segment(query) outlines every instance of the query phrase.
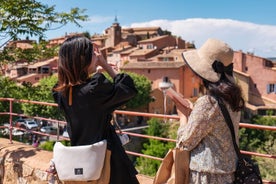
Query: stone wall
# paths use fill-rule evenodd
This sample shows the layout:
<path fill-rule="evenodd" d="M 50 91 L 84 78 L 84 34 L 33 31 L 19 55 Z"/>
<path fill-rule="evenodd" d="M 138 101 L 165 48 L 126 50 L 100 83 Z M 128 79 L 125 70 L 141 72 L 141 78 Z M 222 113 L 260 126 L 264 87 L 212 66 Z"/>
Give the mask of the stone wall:
<path fill-rule="evenodd" d="M 52 157 L 52 152 L 46 151 L 21 143 L 13 141 L 11 144 L 8 139 L 0 138 L 0 180 L 0 184 L 47 184 L 47 174 L 46 170 Z"/>
<path fill-rule="evenodd" d="M 52 157 L 52 152 L 39 149 L 40 148 L 35 148 L 30 145 L 26 145 L 26 144 L 14 141 L 11 144 L 8 139 L 0 138 L 0 184 L 48 184 L 48 181 L 46 169 L 48 169 L 50 161 Z M 138 175 L 138 179 L 141 184 L 152 184 L 153 178 L 148 176 Z M 74 184 L 78 184 L 75 181 Z"/>

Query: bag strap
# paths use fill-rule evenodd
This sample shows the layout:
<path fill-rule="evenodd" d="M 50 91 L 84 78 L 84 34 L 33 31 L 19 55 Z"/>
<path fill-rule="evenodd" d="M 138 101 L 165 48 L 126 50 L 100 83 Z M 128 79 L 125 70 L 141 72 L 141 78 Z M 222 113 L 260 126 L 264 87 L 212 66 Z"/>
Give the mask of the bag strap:
<path fill-rule="evenodd" d="M 221 99 L 217 97 L 215 97 L 218 102 L 219 105 L 222 113 L 227 124 L 230 130 L 233 143 L 235 151 L 238 157 L 241 158 L 242 156 L 242 155 L 238 146 L 236 142 L 236 140 L 234 128 L 230 115 L 228 111 L 225 106 L 225 105 Z"/>
<path fill-rule="evenodd" d="M 122 134 L 122 131 L 120 126 L 117 121 L 116 115 L 117 114 L 113 113 L 112 117 L 114 124 L 117 128 L 120 134 Z"/>

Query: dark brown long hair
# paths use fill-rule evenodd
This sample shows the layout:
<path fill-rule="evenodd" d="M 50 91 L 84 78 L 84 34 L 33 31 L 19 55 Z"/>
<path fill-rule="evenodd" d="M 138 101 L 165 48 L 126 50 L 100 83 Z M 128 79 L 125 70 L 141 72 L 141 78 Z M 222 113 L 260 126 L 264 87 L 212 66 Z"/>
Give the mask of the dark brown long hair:
<path fill-rule="evenodd" d="M 239 111 L 243 109 L 245 103 L 242 95 L 242 91 L 240 87 L 235 83 L 229 80 L 224 76 L 226 75 L 222 75 L 221 79 L 217 82 L 216 83 L 212 83 L 208 81 L 203 79 L 204 86 L 206 87 L 207 91 L 207 93 L 211 95 L 212 96 L 220 98 L 226 101 L 230 106 L 233 111 Z"/>
<path fill-rule="evenodd" d="M 54 90 L 62 92 L 64 94 L 66 94 L 66 91 L 71 87 L 75 85 L 80 84 L 85 82 L 89 76 L 88 71 L 88 69 L 92 61 L 93 45 L 91 41 L 87 38 L 85 37 L 76 36 L 66 39 L 64 42 L 61 46 L 59 51 L 58 72 L 58 84 L 56 88 Z"/>

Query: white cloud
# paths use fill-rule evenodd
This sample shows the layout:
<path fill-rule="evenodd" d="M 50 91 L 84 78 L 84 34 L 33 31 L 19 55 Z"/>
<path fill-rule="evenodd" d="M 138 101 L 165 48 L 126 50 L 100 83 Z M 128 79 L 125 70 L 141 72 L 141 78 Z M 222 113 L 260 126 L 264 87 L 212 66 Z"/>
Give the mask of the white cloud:
<path fill-rule="evenodd" d="M 173 35 L 181 36 L 181 38 L 187 41 L 194 42 L 196 45 L 196 47 L 200 47 L 208 38 L 217 38 L 222 40 L 231 45 L 234 50 L 241 50 L 244 52 L 252 52 L 256 55 L 262 57 L 276 57 L 276 26 L 268 25 L 260 25 L 248 22 L 244 22 L 228 19 L 214 19 L 192 18 L 194 19 L 176 20 L 172 21 L 168 20 L 155 20 L 148 22 L 137 23 L 133 23 L 130 27 L 143 27 L 158 26 L 165 30 L 171 31 Z"/>

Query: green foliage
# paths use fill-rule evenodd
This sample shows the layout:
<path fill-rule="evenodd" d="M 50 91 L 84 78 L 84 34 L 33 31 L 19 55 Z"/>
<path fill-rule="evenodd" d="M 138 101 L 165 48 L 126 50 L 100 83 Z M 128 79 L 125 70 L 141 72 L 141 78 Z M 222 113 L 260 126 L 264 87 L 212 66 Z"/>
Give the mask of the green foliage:
<path fill-rule="evenodd" d="M 9 98 L 29 100 L 43 102 L 55 103 L 52 96 L 52 87 L 56 84 L 57 80 L 57 76 L 51 76 L 41 80 L 37 86 L 35 86 L 30 83 L 25 83 L 20 86 L 13 81 L 5 77 L 0 77 L 0 86 L 2 90 L 0 90 L 0 98 Z M 47 118 L 47 117 L 60 119 L 62 120 L 64 119 L 60 112 L 58 111 L 57 107 L 41 105 L 36 104 L 24 103 L 19 103 L 13 102 L 13 112 L 25 114 L 31 116 L 36 116 L 36 115 Z M 9 112 L 9 101 L 4 101 L 0 103 L 0 112 Z M 7 122 L 9 117 L 7 116 L 0 116 L 0 123 Z"/>
<path fill-rule="evenodd" d="M 36 0 L 16 0 L 18 1 L 10 0 L 0 0 L 0 18 L 0 31 L 2 37 L 7 36 L 11 38 L 12 40 L 16 40 L 20 35 L 26 35 L 44 37 L 44 32 L 55 28 L 52 27 L 55 25 L 60 27 L 69 23 L 73 23 L 80 27 L 81 27 L 78 21 L 86 21 L 88 18 L 88 16 L 82 14 L 86 11 L 78 8 L 73 8 L 68 12 L 58 12 L 55 10 L 55 6 L 49 6 L 42 3 Z"/>
<path fill-rule="evenodd" d="M 124 72 L 127 73 L 133 79 L 135 86 L 138 92 L 138 94 L 132 99 L 130 101 L 126 103 L 125 108 L 128 109 L 134 109 L 143 106 L 147 105 L 152 101 L 151 94 L 151 84 L 150 80 L 145 77 L 146 76 L 139 75 L 135 73 L 129 72 Z M 105 73 L 104 73 L 107 78 L 111 81 L 112 81 L 111 77 Z"/>
<path fill-rule="evenodd" d="M 268 158 L 259 157 L 255 157 L 255 159 L 257 162 L 259 166 L 261 174 L 264 180 L 265 179 L 269 181 L 276 181 L 276 159 Z M 265 146 L 268 148 L 265 150 L 269 151 L 265 154 L 276 155 L 276 139 L 273 140 L 271 139 L 265 143 Z M 258 150 L 258 152 L 262 152 L 260 151 Z"/>
<path fill-rule="evenodd" d="M 19 60 L 23 60 L 29 62 L 31 62 L 37 60 L 41 60 L 54 57 L 55 56 L 57 56 L 58 52 L 58 46 L 48 47 L 47 46 L 48 42 L 44 41 L 40 41 L 39 43 L 34 43 L 32 44 L 32 48 L 25 49 L 14 47 L 7 48 L 7 46 L 4 50 L 4 52 L 0 53 L 0 56 L 1 62 L 7 63 L 11 63 Z"/>
<path fill-rule="evenodd" d="M 18 48 L 14 47 L 9 47 L 4 48 L 2 52 L 0 52 L 0 68 L 2 71 L 3 74 L 5 69 L 7 63 L 13 64 L 11 63 L 13 63 L 20 60 L 22 61 L 30 62 L 38 60 L 41 60 L 54 57 L 55 56 L 57 56 L 58 52 L 58 46 L 48 47 L 47 46 L 48 42 L 44 41 L 40 41 L 40 43 L 34 43 L 32 44 L 33 48 L 25 49 Z"/>
<path fill-rule="evenodd" d="M 86 31 L 82 33 L 84 34 L 83 35 L 88 38 L 91 39 L 91 36 L 89 32 L 87 31 Z"/>
<path fill-rule="evenodd" d="M 134 74 L 136 73 L 127 72 L 133 79 L 136 87 L 138 91 L 138 94 L 130 101 L 126 104 L 126 106 L 133 109 L 139 107 L 146 105 L 147 105 L 152 101 L 151 94 L 151 82 L 149 79 L 142 75 Z"/>
<path fill-rule="evenodd" d="M 5 72 L 5 68 L 8 63 L 11 63 L 15 61 L 15 59 L 11 53 L 9 49 L 2 49 L 4 50 L 0 51 L 0 74 Z"/>
<path fill-rule="evenodd" d="M 25 58 L 25 60 L 29 61 L 40 60 L 44 60 L 50 58 L 51 58 L 58 55 L 58 51 L 59 47 L 57 46 L 53 46 L 49 47 L 48 45 L 50 43 L 47 41 L 42 40 L 38 43 L 34 43 L 32 44 L 33 48 L 31 49 L 25 49 L 24 51 L 31 53 L 29 54 L 24 54 L 18 59 L 24 59 L 24 55 L 25 56 L 29 56 L 29 55 L 33 56 L 29 58 Z"/>
<path fill-rule="evenodd" d="M 38 85 L 26 85 L 24 86 L 26 91 L 24 95 L 26 99 L 38 101 L 45 102 L 53 103 L 54 101 L 53 97 L 52 96 L 52 90 L 53 86 L 57 83 L 57 77 L 53 75 L 52 76 L 46 77 L 40 80 Z"/>
<path fill-rule="evenodd" d="M 145 143 L 143 144 L 144 148 L 142 151 L 143 154 L 152 156 L 159 157 L 161 158 L 165 152 L 166 153 L 168 150 L 168 148 L 165 143 L 160 142 L 162 141 L 155 140 L 151 140 L 147 143 Z M 138 157 L 140 158 L 137 158 L 137 167 L 139 171 L 139 173 L 151 176 L 154 176 L 161 162 L 157 160 L 150 159 L 142 157 Z"/>
<path fill-rule="evenodd" d="M 53 151 L 53 146 L 54 148 L 55 141 L 47 141 L 45 142 L 39 146 L 41 149 L 49 151 Z M 63 143 L 62 144 L 66 146 L 70 146 L 70 141 L 63 140 L 59 142 Z"/>
<path fill-rule="evenodd" d="M 276 155 L 276 132 L 274 131 L 262 130 L 257 129 L 241 128 L 240 131 L 240 147 L 243 151 L 244 150 L 261 153 L 272 155 Z M 274 181 L 276 180 L 276 159 L 258 157 L 254 157 L 254 158 L 257 162 L 259 166 L 262 177 L 267 180 Z M 252 124 L 263 125 L 272 126 L 276 126 L 276 118 L 271 116 L 254 116 L 251 121 Z"/>
<path fill-rule="evenodd" d="M 21 97 L 20 88 L 15 82 L 8 78 L 3 76 L 0 76 L 0 89 L 1 87 L 0 93 L 0 97 L 3 98 L 12 98 Z"/>
<path fill-rule="evenodd" d="M 53 147 L 55 142 L 53 141 L 47 141 L 45 142 L 39 146 L 40 148 L 44 150 L 51 151 L 53 150 Z"/>
<path fill-rule="evenodd" d="M 264 153 L 268 152 L 267 151 L 267 149 L 266 142 L 268 141 L 275 140 L 276 136 L 276 132 L 274 131 L 270 131 L 257 129 L 241 128 L 240 131 L 240 148 L 244 150 L 252 151 L 256 151 L 258 150 Z M 252 124 L 261 125 L 276 126 L 276 118 L 274 118 L 270 116 L 254 116 L 251 121 Z M 273 145 L 269 146 L 270 147 Z"/>
<path fill-rule="evenodd" d="M 16 83 L 8 79 L 9 78 L 2 77 L 0 81 L 0 87 L 1 85 L 3 90 L 0 93 L 0 97 L 20 99 L 53 103 L 52 90 L 53 86 L 57 83 L 57 77 L 53 75 L 54 76 L 47 77 L 40 80 L 38 85 L 33 85 L 30 83 L 24 83 L 20 86 L 16 85 Z M 143 105 L 147 105 L 151 98 L 150 96 L 151 86 L 149 80 L 143 76 L 138 76 L 140 75 L 129 73 L 133 78 L 138 91 L 138 95 L 128 103 L 126 104 L 126 108 L 132 108 L 139 107 Z M 56 107 L 47 106 L 25 103 L 23 103 L 18 106 L 18 108 L 14 108 L 14 113 L 15 112 L 20 112 L 32 116 L 38 116 L 55 118 L 63 120 L 63 117 Z M 9 111 L 8 106 L 9 108 L 8 102 L 3 102 L 5 103 L 1 103 L 0 108 L 4 111 Z M 19 111 L 15 111 L 16 109 Z"/>
<path fill-rule="evenodd" d="M 44 36 L 45 38 L 44 32 L 54 29 L 57 29 L 69 23 L 74 23 L 76 26 L 81 27 L 79 21 L 88 21 L 88 16 L 83 14 L 86 11 L 78 8 L 71 8 L 70 12 L 59 12 L 55 10 L 55 6 L 49 6 L 42 3 L 36 0 L 0 0 L 0 34 L 1 40 L 6 42 L 1 44 L 0 48 L 4 47 L 10 40 L 17 41 L 21 36 L 26 35 L 27 40 L 29 36 L 33 36 L 38 37 L 40 42 L 39 44 L 35 43 L 33 44 L 33 48 L 26 49 L 14 48 L 9 48 L 1 49 L 0 56 L 0 68 L 3 74 L 4 67 L 8 63 L 12 63 L 18 60 L 25 60 L 30 62 L 36 60 L 48 58 L 57 55 L 57 47 L 47 47 L 47 42 L 43 41 Z"/>
<path fill-rule="evenodd" d="M 152 119 L 148 121 L 149 127 L 146 131 L 145 134 L 153 136 L 163 137 L 175 139 L 176 133 L 176 128 L 178 127 L 177 123 L 165 123 L 161 120 L 153 118 L 154 119 Z M 141 152 L 144 154 L 162 158 L 165 156 L 169 149 L 175 147 L 175 143 L 173 142 L 161 141 L 153 139 L 149 139 L 147 142 L 143 143 L 143 148 Z M 159 167 L 161 163 L 160 161 L 146 158 L 142 157 L 138 157 L 140 158 L 137 158 L 137 169 L 138 167 L 140 173 L 152 176 L 154 176 Z"/>
<path fill-rule="evenodd" d="M 21 92 L 21 88 L 13 81 L 9 79 L 6 77 L 0 76 L 0 98 L 13 98 L 20 99 L 22 96 Z M 0 106 L 0 112 L 9 112 L 10 110 L 10 105 L 9 101 L 1 101 Z M 16 103 L 14 103 L 13 106 L 13 112 L 20 112 L 21 107 L 20 104 Z M 0 121 L 1 123 L 8 122 L 9 116 L 6 116 L 2 115 L 4 116 L 0 116 Z"/>
<path fill-rule="evenodd" d="M 54 103 L 54 100 L 52 94 L 52 90 L 53 86 L 57 83 L 57 77 L 55 76 L 49 76 L 51 77 L 47 77 L 40 80 L 38 85 L 37 86 L 33 86 L 30 84 L 24 84 L 24 92 L 23 90 L 24 95 L 24 99 L 26 99 L 36 101 Z M 63 119 L 63 118 L 57 107 L 40 105 L 25 103 L 23 104 L 22 105 L 22 110 L 23 110 L 25 114 L 27 114 L 31 116 L 36 116 L 36 115 L 44 117 L 48 117 L 52 118 Z"/>

